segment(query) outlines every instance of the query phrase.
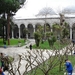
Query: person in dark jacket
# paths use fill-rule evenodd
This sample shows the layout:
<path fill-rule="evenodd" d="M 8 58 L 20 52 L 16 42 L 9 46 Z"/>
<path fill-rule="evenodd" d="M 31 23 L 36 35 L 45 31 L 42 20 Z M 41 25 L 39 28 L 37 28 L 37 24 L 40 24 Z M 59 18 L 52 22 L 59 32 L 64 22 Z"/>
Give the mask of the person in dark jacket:
<path fill-rule="evenodd" d="M 72 75 L 73 69 L 72 63 L 67 59 L 65 60 L 65 64 L 68 75 Z"/>
<path fill-rule="evenodd" d="M 30 50 L 32 50 L 32 44 L 30 44 Z"/>

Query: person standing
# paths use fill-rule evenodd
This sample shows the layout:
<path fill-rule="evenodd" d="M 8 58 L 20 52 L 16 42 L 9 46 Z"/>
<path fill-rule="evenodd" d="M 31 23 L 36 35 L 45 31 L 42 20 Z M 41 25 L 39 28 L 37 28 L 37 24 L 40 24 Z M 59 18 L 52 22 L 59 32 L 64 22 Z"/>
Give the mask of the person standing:
<path fill-rule="evenodd" d="M 3 53 L 0 53 L 0 55 L 1 67 L 3 70 L 4 66 L 4 57 Z"/>
<path fill-rule="evenodd" d="M 0 69 L 0 75 L 5 75 L 1 68 Z"/>
<path fill-rule="evenodd" d="M 4 42 L 4 48 L 6 48 L 6 42 Z"/>
<path fill-rule="evenodd" d="M 30 50 L 32 50 L 32 44 L 30 44 Z"/>
<path fill-rule="evenodd" d="M 68 75 L 72 75 L 73 69 L 72 63 L 67 59 L 65 60 L 65 64 Z"/>

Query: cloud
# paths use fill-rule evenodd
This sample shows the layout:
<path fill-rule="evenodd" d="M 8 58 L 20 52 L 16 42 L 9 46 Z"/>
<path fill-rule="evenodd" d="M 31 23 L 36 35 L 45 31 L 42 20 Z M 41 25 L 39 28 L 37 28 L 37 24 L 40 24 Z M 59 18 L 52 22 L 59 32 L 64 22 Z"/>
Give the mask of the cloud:
<path fill-rule="evenodd" d="M 17 18 L 30 18 L 35 17 L 36 13 L 37 15 L 41 9 L 45 7 L 49 7 L 53 9 L 54 9 L 55 13 L 56 12 L 60 11 L 69 6 L 75 6 L 74 2 L 75 4 L 75 0 L 27 0 L 26 4 L 20 9 L 19 9 L 14 17 Z"/>

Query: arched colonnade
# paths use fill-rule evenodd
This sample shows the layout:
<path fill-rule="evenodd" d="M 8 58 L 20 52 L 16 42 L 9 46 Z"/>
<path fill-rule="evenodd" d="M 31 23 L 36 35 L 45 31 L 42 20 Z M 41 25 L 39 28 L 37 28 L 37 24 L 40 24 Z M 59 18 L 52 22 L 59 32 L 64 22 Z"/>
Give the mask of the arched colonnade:
<path fill-rule="evenodd" d="M 49 30 L 52 31 L 52 25 L 56 23 L 60 24 L 60 18 L 53 17 L 55 18 L 45 18 L 47 19 L 43 18 L 39 18 L 25 19 L 13 19 L 13 21 L 15 24 L 15 26 L 13 30 L 12 31 L 12 37 L 10 38 L 18 38 L 16 37 L 20 38 L 24 38 L 25 37 L 30 38 L 34 38 L 34 32 L 37 30 L 38 26 L 41 26 L 39 25 L 44 26 L 46 22 L 46 26 L 48 26 Z M 70 37 L 71 41 L 73 39 L 75 39 L 75 18 L 73 17 L 65 17 L 65 23 L 66 21 L 69 25 L 70 31 Z M 28 35 L 25 35 L 23 32 L 23 30 L 26 28 L 28 31 Z"/>

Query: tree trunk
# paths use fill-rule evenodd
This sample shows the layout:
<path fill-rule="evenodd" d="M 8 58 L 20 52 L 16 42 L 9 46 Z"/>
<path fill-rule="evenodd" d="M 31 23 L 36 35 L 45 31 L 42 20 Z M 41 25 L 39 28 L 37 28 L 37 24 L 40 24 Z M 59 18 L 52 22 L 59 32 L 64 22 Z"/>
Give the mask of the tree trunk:
<path fill-rule="evenodd" d="M 8 45 L 10 45 L 10 15 L 8 13 L 7 18 L 7 35 Z"/>

